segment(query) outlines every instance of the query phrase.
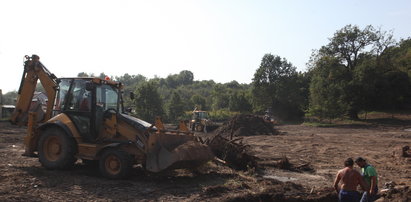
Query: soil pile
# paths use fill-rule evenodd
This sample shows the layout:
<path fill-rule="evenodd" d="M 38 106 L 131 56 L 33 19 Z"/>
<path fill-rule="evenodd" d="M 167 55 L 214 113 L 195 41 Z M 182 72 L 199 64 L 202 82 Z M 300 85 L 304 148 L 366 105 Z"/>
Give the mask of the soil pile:
<path fill-rule="evenodd" d="M 224 137 L 229 139 L 233 139 L 233 137 L 243 136 L 266 135 L 274 135 L 279 133 L 275 130 L 272 123 L 264 121 L 262 117 L 254 115 L 244 115 L 240 114 L 235 116 L 232 118 L 222 126 L 217 129 L 216 134 Z"/>

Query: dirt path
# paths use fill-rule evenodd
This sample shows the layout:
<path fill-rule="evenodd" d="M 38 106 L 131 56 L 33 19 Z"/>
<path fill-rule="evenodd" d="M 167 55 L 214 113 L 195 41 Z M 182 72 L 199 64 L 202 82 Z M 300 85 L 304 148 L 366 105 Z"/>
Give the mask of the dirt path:
<path fill-rule="evenodd" d="M 218 201 L 285 201 L 289 199 L 295 201 L 330 201 L 335 200 L 335 195 L 330 187 L 334 176 L 345 158 L 361 156 L 366 158 L 376 167 L 380 177 L 380 186 L 386 181 L 404 182 L 410 185 L 411 179 L 411 165 L 391 158 L 392 151 L 396 146 L 411 145 L 411 132 L 405 131 L 406 126 L 396 127 L 353 127 L 355 126 L 327 128 L 310 127 L 298 125 L 286 125 L 277 127 L 283 135 L 269 136 L 253 136 L 245 137 L 244 141 L 251 145 L 264 168 L 259 171 L 239 172 L 222 165 L 211 162 L 196 171 L 179 170 L 169 171 L 159 174 L 146 173 L 142 169 L 136 168 L 134 174 L 127 180 L 108 180 L 100 177 L 96 168 L 84 166 L 78 161 L 74 169 L 60 171 L 43 169 L 36 158 L 22 157 L 25 129 L 11 126 L 7 123 L 0 123 L 0 201 L 58 201 L 62 200 L 79 201 Z M 287 156 L 291 163 L 295 165 L 309 163 L 315 171 L 309 172 L 293 172 L 281 170 L 272 166 L 274 162 L 278 161 L 283 155 Z M 280 181 L 289 181 L 284 183 Z"/>

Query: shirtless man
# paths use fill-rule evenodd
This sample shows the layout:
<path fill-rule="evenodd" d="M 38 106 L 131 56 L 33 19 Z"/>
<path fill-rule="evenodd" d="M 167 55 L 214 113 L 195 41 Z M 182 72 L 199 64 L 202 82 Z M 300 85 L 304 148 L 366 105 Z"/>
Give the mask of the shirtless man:
<path fill-rule="evenodd" d="M 352 158 L 349 158 L 344 161 L 345 168 L 339 171 L 338 172 L 335 179 L 334 184 L 334 188 L 336 191 L 338 195 L 339 199 L 340 202 L 356 202 L 360 201 L 360 197 L 358 192 L 357 191 L 357 186 L 360 185 L 363 190 L 369 190 L 363 179 L 363 178 L 359 172 L 353 169 L 354 162 Z M 341 186 L 338 186 L 340 182 L 341 182 Z"/>

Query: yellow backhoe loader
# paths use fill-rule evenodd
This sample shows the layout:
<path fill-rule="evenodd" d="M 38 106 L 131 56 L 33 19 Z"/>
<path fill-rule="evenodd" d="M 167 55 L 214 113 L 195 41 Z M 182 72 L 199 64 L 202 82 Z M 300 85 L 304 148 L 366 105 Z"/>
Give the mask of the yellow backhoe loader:
<path fill-rule="evenodd" d="M 24 156 L 38 157 L 43 167 L 50 169 L 66 169 L 72 167 L 78 158 L 85 162 L 90 161 L 96 161 L 103 176 L 114 179 L 125 178 L 130 174 L 133 165 L 140 164 L 147 170 L 153 172 L 158 172 L 166 169 L 196 166 L 212 159 L 213 155 L 209 147 L 199 142 L 193 134 L 182 121 L 178 130 L 171 131 L 164 128 L 160 118 L 155 119 L 155 125 L 129 115 L 124 111 L 122 95 L 123 84 L 106 79 L 94 78 L 58 78 L 47 69 L 39 60 L 37 55 L 25 56 L 24 69 L 15 110 L 11 118 L 11 123 L 19 125 L 27 125 L 27 134 L 24 139 L 25 151 Z M 39 79 L 48 97 L 47 108 L 43 118 L 39 119 L 36 112 L 29 112 L 30 104 Z"/>
<path fill-rule="evenodd" d="M 195 108 L 192 113 L 192 118 L 189 123 L 189 128 L 193 131 L 202 132 L 207 133 L 207 132 L 212 130 L 212 129 L 216 128 L 213 122 L 209 119 L 208 112 L 206 111 L 199 110 L 196 108 Z"/>

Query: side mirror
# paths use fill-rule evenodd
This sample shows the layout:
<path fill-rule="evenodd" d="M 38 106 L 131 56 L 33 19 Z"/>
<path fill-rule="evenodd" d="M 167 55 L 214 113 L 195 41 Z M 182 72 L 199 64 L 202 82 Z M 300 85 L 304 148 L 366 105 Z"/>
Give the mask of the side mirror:
<path fill-rule="evenodd" d="M 94 90 L 95 86 L 94 83 L 90 82 L 86 82 L 86 89 L 87 91 L 91 91 Z"/>
<path fill-rule="evenodd" d="M 133 100 L 134 100 L 135 96 L 136 95 L 132 92 L 130 92 L 130 99 Z"/>

